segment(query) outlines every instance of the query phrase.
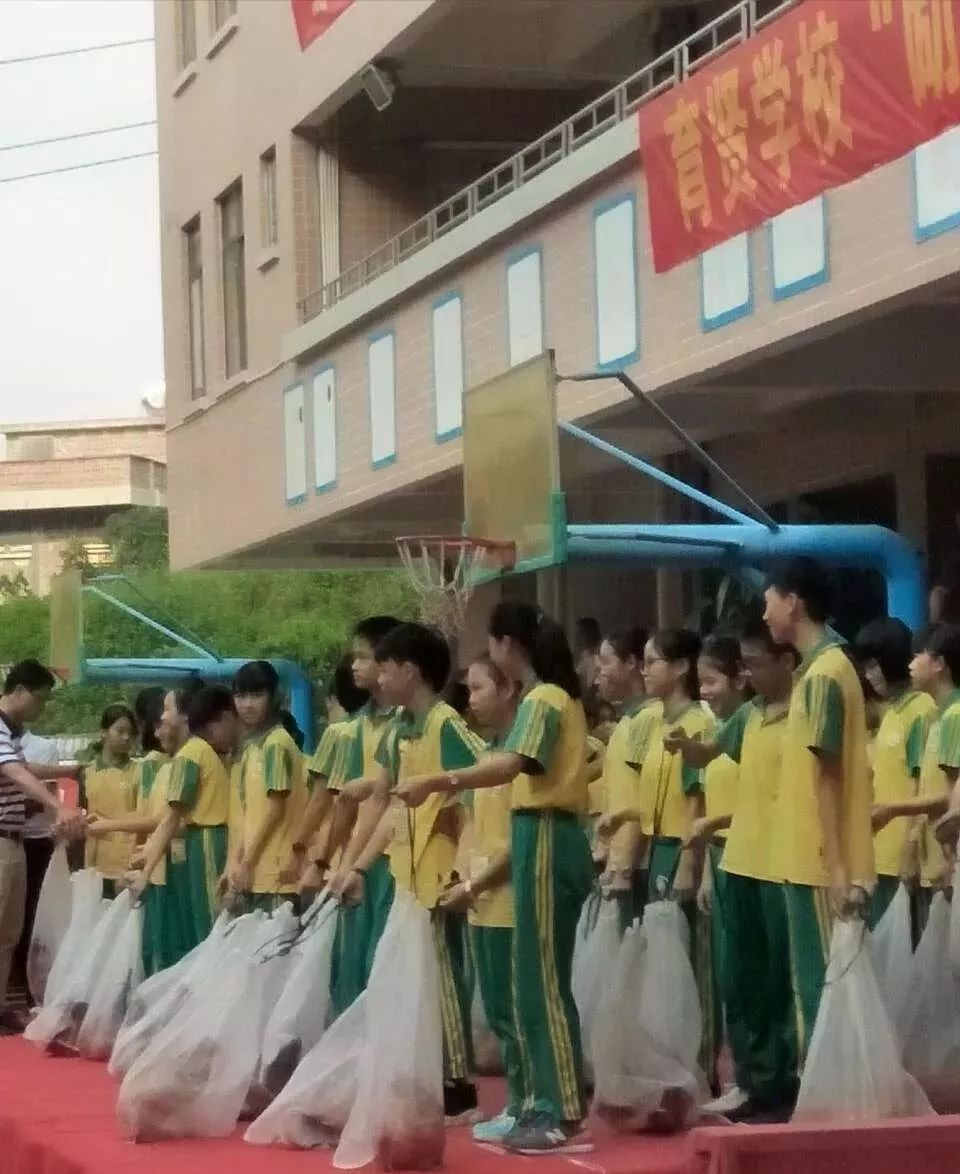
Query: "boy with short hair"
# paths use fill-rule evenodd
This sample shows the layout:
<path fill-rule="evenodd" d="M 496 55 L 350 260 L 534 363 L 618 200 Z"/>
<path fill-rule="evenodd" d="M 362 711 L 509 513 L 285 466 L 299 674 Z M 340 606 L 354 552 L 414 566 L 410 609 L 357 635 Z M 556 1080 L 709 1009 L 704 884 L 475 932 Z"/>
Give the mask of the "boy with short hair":
<path fill-rule="evenodd" d="M 279 675 L 271 663 L 258 659 L 241 666 L 234 680 L 234 698 L 237 714 L 246 736 L 239 767 L 238 790 L 243 813 L 242 841 L 234 847 L 235 856 L 231 863 L 230 882 L 233 891 L 250 896 L 255 907 L 271 913 L 281 900 L 290 898 L 296 886 L 281 879 L 281 872 L 291 850 L 293 838 L 307 800 L 305 763 L 301 752 L 280 718 Z"/>
<path fill-rule="evenodd" d="M 131 887 L 134 898 L 139 900 L 160 860 L 164 858 L 175 837 L 182 832 L 184 857 L 183 868 L 174 870 L 168 878 L 169 895 L 174 897 L 182 915 L 182 947 L 186 953 L 208 936 L 218 912 L 218 882 L 227 864 L 230 781 L 224 758 L 232 752 L 236 737 L 236 714 L 232 691 L 221 685 L 204 686 L 187 698 L 186 705 L 190 736 L 172 760 L 167 787 L 168 813 L 152 838 L 143 870 Z"/>
<path fill-rule="evenodd" d="M 450 652 L 441 635 L 418 624 L 401 624 L 379 643 L 376 655 L 380 670 L 379 689 L 384 700 L 401 708 L 377 754 L 381 770 L 373 793 L 383 812 L 376 829 L 354 862 L 343 894 L 346 900 L 361 898 L 370 868 L 389 850 L 390 870 L 395 884 L 412 892 L 419 903 L 431 911 L 440 979 L 444 1049 L 445 1111 L 451 1124 L 476 1116 L 476 1087 L 470 1082 L 471 1044 L 468 994 L 464 980 L 464 931 L 462 915 L 447 912 L 441 905 L 441 895 L 456 881 L 455 866 L 463 818 L 459 796 L 432 795 L 422 806 L 410 809 L 391 799 L 391 791 L 408 778 L 441 772 L 453 772 L 473 765 L 484 752 L 484 744 L 440 695 L 450 673 Z"/>
<path fill-rule="evenodd" d="M 867 729 L 864 696 L 857 673 L 835 633 L 827 626 L 831 605 L 831 583 L 824 569 L 809 557 L 796 557 L 777 564 L 766 578 L 764 619 L 776 643 L 794 645 L 802 659 L 795 680 L 784 734 L 782 768 L 771 852 L 774 870 L 785 883 L 798 1031 L 803 1051 L 808 1047 L 823 989 L 833 920 L 861 910 L 875 882 L 871 813 L 872 799 L 867 752 Z"/>

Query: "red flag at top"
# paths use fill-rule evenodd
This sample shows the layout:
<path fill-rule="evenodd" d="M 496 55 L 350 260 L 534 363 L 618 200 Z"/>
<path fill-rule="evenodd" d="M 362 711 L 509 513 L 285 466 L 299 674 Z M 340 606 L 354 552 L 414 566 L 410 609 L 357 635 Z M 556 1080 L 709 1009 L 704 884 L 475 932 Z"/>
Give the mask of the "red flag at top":
<path fill-rule="evenodd" d="M 325 33 L 332 24 L 349 6 L 354 0 L 290 0 L 301 50 L 305 50 L 318 38 Z"/>

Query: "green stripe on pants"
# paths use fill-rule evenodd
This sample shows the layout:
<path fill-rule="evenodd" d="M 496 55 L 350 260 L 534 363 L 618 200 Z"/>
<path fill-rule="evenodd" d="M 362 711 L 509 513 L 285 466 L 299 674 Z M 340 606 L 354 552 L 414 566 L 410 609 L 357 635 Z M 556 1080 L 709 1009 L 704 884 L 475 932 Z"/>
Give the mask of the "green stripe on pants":
<path fill-rule="evenodd" d="M 829 952 L 833 918 L 827 889 L 803 885 L 785 884 L 784 889 L 789 930 L 791 977 L 797 1038 L 800 1044 L 801 1062 L 805 1057 L 816 1018 L 824 983 Z"/>
<path fill-rule="evenodd" d="M 524 1114 L 545 1113 L 558 1122 L 579 1122 L 586 1114 L 582 1049 L 579 1019 L 571 989 L 571 972 L 577 923 L 583 903 L 592 888 L 593 868 L 587 839 L 577 817 L 564 812 L 514 811 L 512 818 L 512 872 L 515 913 L 511 975 L 515 1025 L 520 1058 Z"/>
<path fill-rule="evenodd" d="M 468 1080 L 473 1066 L 470 1015 L 470 1000 L 466 976 L 466 939 L 463 915 L 448 913 L 438 908 L 433 910 L 431 917 L 435 949 L 438 962 L 443 1042 L 444 1080 Z"/>
<path fill-rule="evenodd" d="M 219 911 L 217 886 L 226 866 L 227 852 L 227 828 L 223 826 L 204 826 L 188 825 L 183 832 L 185 860 L 167 876 L 168 885 L 175 893 L 175 899 L 181 915 L 182 944 L 186 952 L 208 937 Z"/>
<path fill-rule="evenodd" d="M 514 931 L 510 928 L 471 926 L 472 949 L 475 971 L 485 1015 L 490 1028 L 500 1045 L 508 1090 L 507 1113 L 515 1117 L 519 1115 L 524 1093 L 510 986 L 507 979 L 510 973 Z"/>
<path fill-rule="evenodd" d="M 182 940 L 182 918 L 176 903 L 176 896 L 172 886 L 148 884 L 143 896 L 144 917 L 143 924 L 142 947 L 145 974 L 149 976 L 176 964 L 186 953 Z M 170 876 L 170 865 L 168 861 L 166 874 Z"/>
<path fill-rule="evenodd" d="M 778 1108 L 792 1103 L 797 1093 L 798 1043 L 790 963 L 790 939 L 783 886 L 723 871 L 723 909 L 725 942 L 723 984 L 727 1031 L 734 1059 L 737 1085 L 760 1107 Z"/>
<path fill-rule="evenodd" d="M 343 906 L 339 911 L 332 956 L 330 992 L 333 1012 L 336 1017 L 347 1009 L 367 986 L 374 958 L 393 901 L 394 883 L 387 857 L 382 855 L 370 867 L 365 878 L 363 899 L 357 906 Z"/>
<path fill-rule="evenodd" d="M 722 1019 L 719 986 L 714 960 L 712 919 L 699 914 L 695 899 L 680 902 L 690 930 L 690 955 L 699 993 L 703 1028 L 699 1059 L 701 1067 L 711 1087 L 716 1089 L 718 1085 L 717 1065 L 722 1041 Z M 649 873 L 649 900 L 653 901 L 668 891 L 676 872 L 681 846 L 679 839 L 661 837 L 654 840 L 651 853 Z"/>

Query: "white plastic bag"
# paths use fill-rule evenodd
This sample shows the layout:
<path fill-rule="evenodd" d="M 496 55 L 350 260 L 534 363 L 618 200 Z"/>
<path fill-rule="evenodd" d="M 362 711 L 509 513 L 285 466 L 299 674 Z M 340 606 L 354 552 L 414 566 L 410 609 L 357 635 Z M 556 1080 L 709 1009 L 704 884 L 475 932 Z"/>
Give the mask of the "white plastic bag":
<path fill-rule="evenodd" d="M 913 967 L 912 923 L 910 894 L 902 883 L 869 939 L 870 955 L 878 985 L 893 1024 L 902 1040 L 905 1034 L 904 1014 L 910 997 Z"/>
<path fill-rule="evenodd" d="M 85 869 L 74 873 L 70 879 L 71 894 L 69 924 L 48 975 L 44 998 L 45 1004 L 55 999 L 74 970 L 88 943 L 91 935 L 102 914 L 102 877 L 94 871 Z"/>
<path fill-rule="evenodd" d="M 647 905 L 641 927 L 634 925 L 627 930 L 605 988 L 594 1031 L 595 1061 L 595 1108 L 599 1116 L 621 1132 L 651 1129 L 662 1132 L 683 1129 L 694 1122 L 708 1093 L 696 1063 L 703 1029 L 697 984 L 689 957 L 689 927 L 677 902 L 661 900 Z"/>
<path fill-rule="evenodd" d="M 258 1083 L 262 1090 L 263 1105 L 270 1103 L 285 1087 L 302 1059 L 319 1041 L 326 1027 L 330 1012 L 329 988 L 333 946 L 337 923 L 338 905 L 330 900 L 315 913 L 315 919 L 303 939 L 291 952 L 292 965 L 283 992 L 271 1008 L 264 1034 Z"/>
<path fill-rule="evenodd" d="M 373 963 L 366 999 L 366 1040 L 358 1065 L 356 1095 L 332 1162 L 337 1169 L 358 1169 L 377 1159 L 381 1170 L 428 1171 L 442 1167 L 445 1144 L 442 1043 L 439 976 L 430 915 L 408 892 L 398 891 Z"/>
<path fill-rule="evenodd" d="M 572 975 L 572 991 L 580 1018 L 582 1043 L 585 1065 L 588 1073 L 593 1073 L 595 1066 L 595 1051 L 593 1040 L 597 1016 L 617 960 L 621 942 L 619 911 L 615 901 L 602 899 L 590 897 L 585 904 L 578 927 Z"/>
<path fill-rule="evenodd" d="M 29 992 L 36 1004 L 43 1003 L 50 973 L 69 926 L 71 914 L 72 892 L 69 867 L 65 845 L 58 845 L 53 852 L 41 886 L 27 959 L 27 979 Z"/>
<path fill-rule="evenodd" d="M 951 907 L 944 893 L 939 892 L 933 897 L 927 924 L 914 956 L 910 996 L 904 1014 L 904 1065 L 917 1079 L 936 1109 L 942 1112 L 956 1112 L 960 1107 L 960 982 L 955 975 L 949 954 Z"/>
<path fill-rule="evenodd" d="M 960 977 L 960 900 L 954 899 L 951 903 L 949 944 L 949 954 L 954 973 Z M 954 897 L 960 892 L 960 862 L 954 868 L 952 884 Z"/>
<path fill-rule="evenodd" d="M 843 1121 L 930 1115 L 934 1112 L 916 1080 L 903 1069 L 900 1060 L 900 1043 L 880 993 L 866 945 L 866 927 L 860 920 L 838 920 L 834 926 L 824 986 L 801 1082 L 793 1121 Z"/>
<path fill-rule="evenodd" d="M 75 1052 L 80 1029 L 122 929 L 132 909 L 130 894 L 125 891 L 113 901 L 97 922 L 85 942 L 76 946 L 73 968 L 55 995 L 48 999 L 24 1033 L 24 1037 L 52 1054 L 71 1054 Z M 51 985 L 48 980 L 48 993 Z"/>
<path fill-rule="evenodd" d="M 133 1141 L 146 1142 L 185 1137 L 226 1137 L 235 1129 L 258 1064 L 265 967 L 236 949 L 221 961 L 217 977 L 191 1003 L 189 1013 L 179 1017 L 176 1030 L 163 1033 L 134 1063 L 122 1082 L 116 1111 L 124 1136 Z"/>
<path fill-rule="evenodd" d="M 91 987 L 88 1009 L 78 1035 L 77 1046 L 81 1056 L 88 1060 L 105 1061 L 109 1059 L 131 997 L 143 980 L 144 974 L 142 954 L 143 909 L 133 906 L 129 893 L 124 892 L 117 899 L 118 908 L 127 910 L 119 934 L 112 944 L 106 943 L 108 951 Z"/>

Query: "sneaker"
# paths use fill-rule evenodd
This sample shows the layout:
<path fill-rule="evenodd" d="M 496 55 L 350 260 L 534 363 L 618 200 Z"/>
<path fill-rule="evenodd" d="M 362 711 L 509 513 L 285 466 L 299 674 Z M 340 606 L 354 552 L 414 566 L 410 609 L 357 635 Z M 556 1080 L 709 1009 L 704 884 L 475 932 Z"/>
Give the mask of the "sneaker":
<path fill-rule="evenodd" d="M 446 1127 L 451 1128 L 463 1125 L 474 1125 L 482 1120 L 482 1114 L 479 1108 L 476 1087 L 472 1082 L 465 1080 L 444 1081 L 444 1110 Z"/>
<path fill-rule="evenodd" d="M 705 1114 L 712 1115 L 727 1116 L 740 1110 L 749 1102 L 749 1095 L 734 1084 L 725 1094 L 703 1106 L 701 1111 Z"/>
<path fill-rule="evenodd" d="M 589 1133 L 580 1122 L 559 1122 L 545 1114 L 538 1114 L 517 1123 L 503 1141 L 504 1148 L 510 1152 L 528 1156 L 537 1156 L 551 1154 L 582 1154 L 594 1152 L 594 1145 Z"/>
<path fill-rule="evenodd" d="M 472 1134 L 474 1141 L 487 1144 L 500 1145 L 516 1126 L 516 1119 L 506 1109 L 495 1117 L 485 1122 L 479 1123 L 473 1127 Z"/>

